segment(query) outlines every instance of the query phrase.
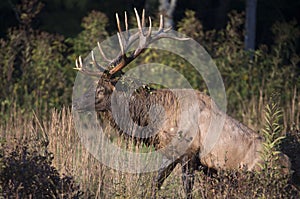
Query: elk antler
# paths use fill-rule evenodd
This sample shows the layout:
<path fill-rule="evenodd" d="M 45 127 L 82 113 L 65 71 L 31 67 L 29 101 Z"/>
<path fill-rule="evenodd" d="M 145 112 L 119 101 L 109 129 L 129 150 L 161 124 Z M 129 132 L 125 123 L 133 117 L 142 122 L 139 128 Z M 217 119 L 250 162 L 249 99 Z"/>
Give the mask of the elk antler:
<path fill-rule="evenodd" d="M 76 67 L 75 69 L 80 71 L 88 75 L 95 76 L 99 76 L 103 75 L 103 70 L 110 75 L 114 74 L 121 70 L 142 53 L 150 44 L 159 39 L 164 38 L 168 38 L 178 40 L 187 40 L 190 38 L 182 38 L 178 37 L 168 34 L 172 27 L 164 28 L 163 21 L 163 17 L 164 16 L 160 15 L 160 23 L 158 31 L 152 31 L 152 21 L 150 16 L 149 19 L 149 27 L 147 32 L 145 32 L 145 10 L 143 10 L 142 15 L 142 19 L 140 19 L 139 15 L 135 7 L 134 9 L 138 26 L 138 32 L 132 35 L 130 33 L 128 29 L 127 15 L 125 11 L 125 36 L 124 36 L 121 28 L 118 14 L 116 12 L 116 17 L 118 32 L 117 34 L 119 42 L 120 47 L 120 51 L 115 59 L 111 60 L 106 57 L 103 51 L 99 42 L 98 43 L 98 48 L 101 55 L 105 61 L 108 61 L 110 66 L 113 65 L 115 67 L 108 71 L 104 69 L 106 67 L 103 67 L 96 62 L 93 51 L 91 53 L 92 58 L 92 62 L 95 67 L 99 69 L 99 72 L 91 71 L 83 67 L 81 56 L 79 56 L 79 62 L 76 58 Z M 126 55 L 126 52 L 133 43 L 139 39 L 138 47 L 130 55 Z"/>

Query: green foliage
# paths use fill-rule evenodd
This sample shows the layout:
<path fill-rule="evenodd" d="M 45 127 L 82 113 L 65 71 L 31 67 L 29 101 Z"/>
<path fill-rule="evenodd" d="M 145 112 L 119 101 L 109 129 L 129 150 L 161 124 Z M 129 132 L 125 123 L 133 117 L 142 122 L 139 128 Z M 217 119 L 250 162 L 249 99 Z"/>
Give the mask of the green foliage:
<path fill-rule="evenodd" d="M 204 37 L 204 32 L 202 23 L 196 18 L 195 13 L 195 12 L 191 10 L 187 10 L 185 13 L 185 18 L 182 19 L 178 24 L 178 32 L 181 32 L 198 41 L 201 42 L 201 41 L 197 39 L 200 39 Z"/>
<path fill-rule="evenodd" d="M 298 42 L 297 44 L 300 34 L 300 30 L 298 25 L 296 21 L 294 20 L 288 23 L 284 22 L 277 22 L 272 26 L 271 30 L 275 37 L 274 38 L 274 42 L 276 47 L 277 48 L 273 50 L 277 53 L 277 56 L 281 55 L 281 59 L 288 59 L 292 57 L 290 56 L 297 56 L 298 58 L 296 62 L 299 61 L 299 56 L 295 55 L 297 48 L 296 50 L 297 46 L 299 49 Z"/>
<path fill-rule="evenodd" d="M 229 103 L 227 108 L 228 112 L 249 125 L 259 129 L 262 124 L 263 118 L 262 110 L 272 92 L 275 90 L 280 93 L 279 104 L 285 111 L 283 114 L 285 128 L 290 128 L 294 122 L 299 129 L 299 123 L 296 118 L 300 111 L 300 107 L 293 105 L 299 103 L 300 73 L 300 69 L 298 66 L 300 60 L 297 49 L 299 49 L 299 27 L 295 21 L 287 22 L 275 23 L 272 29 L 274 36 L 274 43 L 272 46 L 260 45 L 257 50 L 250 52 L 244 51 L 244 14 L 233 11 L 228 14 L 229 20 L 225 29 L 217 30 L 203 30 L 200 22 L 192 11 L 187 11 L 186 16 L 178 25 L 179 31 L 191 36 L 196 40 L 200 42 L 213 58 L 221 73 L 224 82 Z M 195 75 L 191 72 L 190 75 Z M 202 88 L 201 85 L 196 85 Z"/>
<path fill-rule="evenodd" d="M 22 107 L 34 107 L 42 109 L 46 108 L 40 104 L 45 101 L 49 102 L 47 106 L 54 107 L 67 102 L 65 94 L 70 96 L 70 92 L 64 93 L 66 91 L 65 86 L 68 80 L 65 74 L 68 70 L 62 66 L 64 59 L 61 53 L 65 50 L 65 46 L 63 43 L 63 38 L 58 36 L 54 36 L 44 32 L 40 32 L 31 30 L 27 31 L 24 28 L 10 29 L 8 38 L 6 41 L 2 40 L 0 45 L 2 49 L 5 49 L 7 53 L 0 54 L 3 70 L 1 74 L 2 78 L 1 91 L 0 97 L 6 98 L 6 101 L 14 100 Z M 64 102 L 60 101 L 65 97 Z M 2 104 L 3 106 L 7 104 Z"/>
<path fill-rule="evenodd" d="M 2 111 L 0 116 L 5 117 L 6 112 L 9 112 L 10 107 L 16 106 L 17 108 L 21 108 L 26 112 L 34 109 L 38 112 L 42 112 L 46 113 L 48 108 L 59 107 L 70 104 L 75 71 L 72 70 L 75 58 L 80 54 L 88 52 L 95 46 L 98 40 L 102 40 L 109 34 L 104 30 L 108 20 L 104 14 L 94 11 L 88 16 L 83 19 L 82 25 L 84 29 L 75 39 L 70 39 L 65 43 L 65 38 L 61 36 L 33 29 L 31 24 L 35 17 L 39 13 L 43 6 L 38 0 L 32 1 L 24 0 L 17 7 L 16 13 L 20 20 L 20 24 L 16 27 L 8 29 L 6 38 L 0 39 L 0 64 L 2 68 L 0 74 L 1 78 L 0 93 L 1 102 L 0 107 Z"/>
<path fill-rule="evenodd" d="M 62 36 L 54 35 L 31 28 L 31 23 L 33 19 L 38 13 L 42 6 L 38 1 L 30 1 L 24 0 L 22 4 L 18 6 L 18 15 L 21 21 L 18 27 L 10 28 L 5 39 L 0 39 L 0 45 L 1 49 L 0 56 L 0 62 L 2 69 L 0 74 L 2 83 L 0 87 L 1 109 L 5 111 L 15 104 L 25 110 L 35 109 L 39 112 L 43 112 L 49 107 L 57 107 L 70 102 L 71 88 L 67 87 L 73 80 L 70 75 L 70 69 L 65 67 L 66 62 L 64 56 L 67 49 Z"/>
<path fill-rule="evenodd" d="M 19 21 L 20 19 L 21 24 L 23 24 L 29 28 L 31 27 L 29 27 L 33 20 L 40 12 L 43 6 L 43 4 L 38 0 L 21 0 L 21 3 L 16 6 L 16 13 L 18 16 Z"/>
<path fill-rule="evenodd" d="M 79 55 L 90 51 L 97 43 L 109 35 L 104 29 L 108 21 L 106 16 L 100 12 L 92 11 L 88 16 L 83 19 L 82 25 L 84 29 L 75 39 L 68 39 L 66 44 L 64 36 L 53 34 L 33 29 L 31 23 L 42 8 L 42 4 L 38 0 L 32 1 L 24 0 L 17 7 L 16 13 L 20 20 L 20 24 L 16 27 L 8 29 L 6 38 L 0 39 L 0 64 L 2 69 L 0 75 L 2 84 L 0 86 L 1 112 L 1 116 L 4 120 L 9 109 L 13 107 L 20 108 L 25 112 L 30 112 L 32 108 L 37 112 L 46 113 L 49 108 L 56 107 L 60 107 L 63 105 L 69 105 L 71 101 L 72 83 L 73 85 L 75 71 L 72 70 L 75 58 Z"/>
<path fill-rule="evenodd" d="M 261 155 L 263 160 L 264 160 L 264 164 L 260 165 L 264 172 L 265 171 L 266 171 L 273 167 L 274 173 L 279 174 L 280 170 L 276 171 L 280 163 L 278 162 L 281 154 L 280 149 L 281 144 L 283 139 L 285 139 L 285 135 L 281 135 L 282 129 L 281 125 L 279 123 L 282 116 L 282 113 L 278 106 L 276 102 L 274 102 L 274 94 L 271 98 L 270 102 L 266 105 L 265 110 L 265 126 L 262 130 L 262 135 L 264 138 L 263 147 L 263 151 Z M 280 165 L 283 166 L 285 165 Z"/>
<path fill-rule="evenodd" d="M 273 158 L 273 156 L 279 153 L 279 147 L 281 143 L 281 140 L 285 138 L 285 136 L 280 136 L 282 129 L 282 128 L 279 124 L 279 122 L 282 116 L 282 113 L 278 106 L 275 102 L 268 103 L 265 109 L 265 127 L 262 131 L 262 133 L 265 139 L 264 145 L 266 154 L 265 155 L 265 161 L 269 158 Z"/>
<path fill-rule="evenodd" d="M 70 38 L 68 41 L 70 42 L 73 47 L 73 53 L 71 56 L 73 60 L 75 59 L 74 55 L 77 56 L 81 55 L 84 56 L 92 50 L 97 44 L 97 42 L 101 42 L 102 41 L 108 36 L 108 32 L 106 30 L 106 26 L 108 23 L 108 18 L 102 13 L 98 11 L 91 11 L 87 16 L 83 18 L 81 26 L 84 28 L 82 32 L 78 34 L 78 36 L 74 38 Z"/>

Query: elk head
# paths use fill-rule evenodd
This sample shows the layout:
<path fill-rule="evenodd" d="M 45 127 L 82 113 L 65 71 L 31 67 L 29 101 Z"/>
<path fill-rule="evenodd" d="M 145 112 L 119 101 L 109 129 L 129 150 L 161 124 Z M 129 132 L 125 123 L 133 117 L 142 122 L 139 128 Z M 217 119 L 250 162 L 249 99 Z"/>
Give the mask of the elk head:
<path fill-rule="evenodd" d="M 178 40 L 186 40 L 189 38 L 183 38 L 177 37 L 169 33 L 172 27 L 164 28 L 163 24 L 163 17 L 164 16 L 160 15 L 160 24 L 158 30 L 154 31 L 152 29 L 152 21 L 150 16 L 149 19 L 149 26 L 147 29 L 145 26 L 145 11 L 143 10 L 141 19 L 136 9 L 134 9 L 136 17 L 138 27 L 138 31 L 132 34 L 128 29 L 127 15 L 125 11 L 125 32 L 122 31 L 118 14 L 116 14 L 116 18 L 118 31 L 117 35 L 120 47 L 120 51 L 114 59 L 109 59 L 105 54 L 99 42 L 98 43 L 98 49 L 102 58 L 108 63 L 108 66 L 101 66 L 96 60 L 94 55 L 94 51 L 91 51 L 91 64 L 99 71 L 92 71 L 87 68 L 83 62 L 81 56 L 76 60 L 76 67 L 75 69 L 89 76 L 93 76 L 98 78 L 98 82 L 95 90 L 90 89 L 79 99 L 75 99 L 75 103 L 73 100 L 73 107 L 78 110 L 88 110 L 93 108 L 97 111 L 109 111 L 110 107 L 111 95 L 116 88 L 116 84 L 122 75 L 121 70 L 125 67 L 141 54 L 150 44 L 162 38 L 168 38 Z M 84 103 L 85 99 L 92 95 L 96 96 L 95 97 L 95 102 L 94 106 L 90 103 Z M 138 43 L 137 48 L 131 52 L 127 52 L 137 41 Z"/>

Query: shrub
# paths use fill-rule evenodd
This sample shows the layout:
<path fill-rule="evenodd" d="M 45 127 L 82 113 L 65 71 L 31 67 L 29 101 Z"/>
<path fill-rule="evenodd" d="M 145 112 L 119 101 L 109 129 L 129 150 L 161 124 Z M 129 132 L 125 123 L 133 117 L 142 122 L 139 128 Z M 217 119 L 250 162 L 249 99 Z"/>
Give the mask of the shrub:
<path fill-rule="evenodd" d="M 80 55 L 84 57 L 88 54 L 85 54 L 89 52 L 97 45 L 97 42 L 101 42 L 108 36 L 108 32 L 106 30 L 106 26 L 108 23 L 108 19 L 104 13 L 97 11 L 91 11 L 87 16 L 82 19 L 81 25 L 84 29 L 74 38 L 70 38 L 67 40 L 71 45 L 73 51 L 69 58 L 74 64 L 74 60 Z"/>
<path fill-rule="evenodd" d="M 71 176 L 64 175 L 61 177 L 57 170 L 52 165 L 53 154 L 48 152 L 45 148 L 42 154 L 37 150 L 33 143 L 27 142 L 29 143 L 16 144 L 13 149 L 9 149 L 9 147 L 4 145 L 2 148 L 2 153 L 1 161 L 2 165 L 0 173 L 0 179 L 2 191 L 2 196 L 6 198 L 79 198 L 82 194 L 77 184 Z"/>
<path fill-rule="evenodd" d="M 21 4 L 17 6 L 16 14 L 20 19 L 20 23 L 17 27 L 9 28 L 6 38 L 0 39 L 0 63 L 2 70 L 0 71 L 1 83 L 0 87 L 1 111 L 1 116 L 13 106 L 15 105 L 19 108 L 22 108 L 24 111 L 34 109 L 38 112 L 46 112 L 46 108 L 58 107 L 71 101 L 71 86 L 65 86 L 71 84 L 73 79 L 71 78 L 74 73 L 68 72 L 73 69 L 64 67 L 67 63 L 64 54 L 66 51 L 66 46 L 64 42 L 64 37 L 33 29 L 31 22 L 40 11 L 43 5 L 37 0 L 31 1 L 27 0 L 23 0 Z"/>
<path fill-rule="evenodd" d="M 300 83 L 299 78 L 300 74 L 299 61 L 299 42 L 300 30 L 295 21 L 287 22 L 278 22 L 273 25 L 272 30 L 273 35 L 269 35 L 274 38 L 274 43 L 268 46 L 263 44 L 258 46 L 257 50 L 250 52 L 244 50 L 244 14 L 233 11 L 228 14 L 229 19 L 225 28 L 220 30 L 203 30 L 201 23 L 195 16 L 194 11 L 186 11 L 186 17 L 179 22 L 178 27 L 179 31 L 192 37 L 202 45 L 213 58 L 222 76 L 224 82 L 229 103 L 227 109 L 230 115 L 234 116 L 249 126 L 257 130 L 261 128 L 264 115 L 262 113 L 263 108 L 268 102 L 268 97 L 275 90 L 281 94 L 278 100 L 278 105 L 283 108 L 283 118 L 284 130 L 295 128 L 299 129 L 299 116 L 300 112 L 299 99 L 299 91 Z M 187 76 L 189 80 L 194 78 L 195 73 L 189 73 Z M 197 88 L 203 89 L 202 82 L 198 82 Z"/>

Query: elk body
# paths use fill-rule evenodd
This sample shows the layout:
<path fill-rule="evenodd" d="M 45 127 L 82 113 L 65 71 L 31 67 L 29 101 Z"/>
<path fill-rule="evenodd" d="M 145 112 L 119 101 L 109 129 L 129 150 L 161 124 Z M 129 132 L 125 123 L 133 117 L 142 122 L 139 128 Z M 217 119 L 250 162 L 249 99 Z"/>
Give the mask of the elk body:
<path fill-rule="evenodd" d="M 75 110 L 84 110 L 95 107 L 95 111 L 104 114 L 105 119 L 110 121 L 111 124 L 121 132 L 125 134 L 129 132 L 132 137 L 140 139 L 146 143 L 153 144 L 157 150 L 161 150 L 166 157 L 159 169 L 158 174 L 154 180 L 153 189 L 153 198 L 155 197 L 155 193 L 179 162 L 182 166 L 182 179 L 187 198 L 191 198 L 194 176 L 193 178 L 194 171 L 198 169 L 200 165 L 214 169 L 228 169 L 245 168 L 248 170 L 259 170 L 258 163 L 262 163 L 261 154 L 263 140 L 258 134 L 246 126 L 221 111 L 210 97 L 205 94 L 193 89 L 163 89 L 151 90 L 141 85 L 129 95 L 116 85 L 122 76 L 119 72 L 133 60 L 142 53 L 149 44 L 161 38 L 167 38 L 179 40 L 185 39 L 170 36 L 165 33 L 169 30 L 163 28 L 163 22 L 161 16 L 160 26 L 158 31 L 151 31 L 151 18 L 149 18 L 150 27 L 146 33 L 144 31 L 144 12 L 141 21 L 136 10 L 135 10 L 139 31 L 138 33 L 123 37 L 119 20 L 117 15 L 117 22 L 119 31 L 118 35 L 121 51 L 115 59 L 110 61 L 115 67 L 109 70 L 99 65 L 95 60 L 94 55 L 92 51 L 92 61 L 95 66 L 99 68 L 99 72 L 93 72 L 84 67 L 81 58 L 76 63 L 78 70 L 88 75 L 98 76 L 99 78 L 96 89 L 95 100 L 95 104 L 86 104 L 84 100 L 80 99 L 73 101 L 73 106 Z M 205 141 L 210 129 L 212 118 L 218 118 L 224 116 L 225 122 L 220 134 L 212 148 L 208 148 Z M 133 42 L 139 40 L 138 48 L 128 56 L 125 52 Z M 279 157 L 288 165 L 288 159 L 284 154 Z M 128 32 L 127 17 L 125 13 L 125 20 L 126 32 Z M 107 59 L 102 50 L 100 45 L 98 45 L 103 58 Z M 126 100 L 128 106 L 123 106 Z M 119 111 L 113 111 L 114 108 Z"/>

